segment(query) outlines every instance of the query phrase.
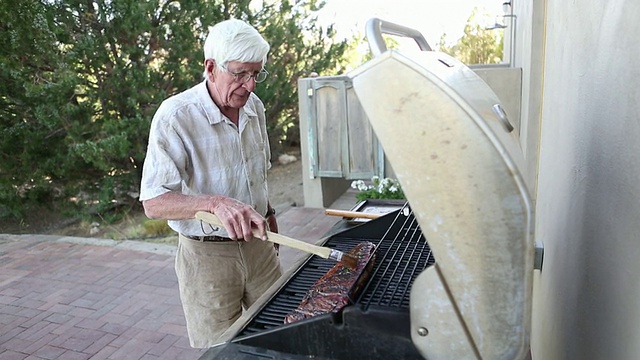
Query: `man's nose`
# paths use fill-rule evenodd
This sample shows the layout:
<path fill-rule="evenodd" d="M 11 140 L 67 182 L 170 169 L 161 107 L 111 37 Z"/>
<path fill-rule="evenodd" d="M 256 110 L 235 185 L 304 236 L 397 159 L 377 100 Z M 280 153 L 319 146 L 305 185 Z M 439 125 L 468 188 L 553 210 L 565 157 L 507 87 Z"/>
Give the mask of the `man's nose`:
<path fill-rule="evenodd" d="M 247 90 L 251 92 L 255 89 L 256 85 L 255 77 L 252 76 L 249 80 L 243 84 L 243 87 Z"/>

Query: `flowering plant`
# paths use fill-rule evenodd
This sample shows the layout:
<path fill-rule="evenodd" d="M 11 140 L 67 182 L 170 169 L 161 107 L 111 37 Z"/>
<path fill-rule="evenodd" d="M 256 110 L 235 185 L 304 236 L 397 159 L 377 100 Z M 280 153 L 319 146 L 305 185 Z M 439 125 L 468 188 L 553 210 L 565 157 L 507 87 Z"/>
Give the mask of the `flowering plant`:
<path fill-rule="evenodd" d="M 363 180 L 356 180 L 351 183 L 351 188 L 361 191 L 355 197 L 360 201 L 368 199 L 405 199 L 405 196 L 400 184 L 396 179 L 386 178 L 381 179 L 377 176 L 373 176 L 370 185 L 366 184 Z"/>

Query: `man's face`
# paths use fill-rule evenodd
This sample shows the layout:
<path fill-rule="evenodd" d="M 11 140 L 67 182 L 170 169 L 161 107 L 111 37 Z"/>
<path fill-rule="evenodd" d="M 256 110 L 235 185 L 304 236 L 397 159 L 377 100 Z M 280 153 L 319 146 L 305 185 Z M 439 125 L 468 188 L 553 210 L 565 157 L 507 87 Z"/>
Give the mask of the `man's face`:
<path fill-rule="evenodd" d="M 215 61 L 208 59 L 206 63 L 208 74 L 208 78 L 211 84 L 210 91 L 214 100 L 218 106 L 239 109 L 245 105 L 251 93 L 256 87 L 255 77 L 251 76 L 248 81 L 244 81 L 248 75 L 254 75 L 258 73 L 262 70 L 262 62 L 252 63 L 230 62 L 225 66 L 215 63 Z"/>

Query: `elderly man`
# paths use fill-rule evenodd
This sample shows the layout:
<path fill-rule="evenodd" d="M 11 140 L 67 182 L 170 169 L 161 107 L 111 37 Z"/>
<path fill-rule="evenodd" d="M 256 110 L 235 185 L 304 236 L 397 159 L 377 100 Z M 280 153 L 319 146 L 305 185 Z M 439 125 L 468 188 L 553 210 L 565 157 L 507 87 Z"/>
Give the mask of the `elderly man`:
<path fill-rule="evenodd" d="M 180 234 L 175 266 L 191 347 L 203 348 L 214 345 L 221 334 L 261 295 L 282 275 L 276 251 L 271 243 L 253 238 L 252 228 L 257 228 L 265 241 L 267 229 L 277 232 L 275 213 L 268 202 L 267 171 L 270 166 L 270 149 L 267 136 L 264 105 L 253 92 L 257 83 L 264 81 L 268 74 L 264 67 L 270 46 L 256 30 L 243 21 L 231 19 L 212 26 L 204 46 L 204 82 L 167 99 L 160 105 L 152 121 L 147 152 L 143 170 L 140 199 L 149 218 L 169 219 L 169 226 Z M 213 212 L 222 222 L 225 228 L 214 228 L 193 219 L 197 211 Z"/>

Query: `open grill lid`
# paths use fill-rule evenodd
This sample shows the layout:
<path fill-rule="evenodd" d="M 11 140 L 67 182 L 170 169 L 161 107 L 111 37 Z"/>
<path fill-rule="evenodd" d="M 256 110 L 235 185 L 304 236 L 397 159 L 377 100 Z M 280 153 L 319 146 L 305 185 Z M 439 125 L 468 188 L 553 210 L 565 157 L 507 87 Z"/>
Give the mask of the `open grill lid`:
<path fill-rule="evenodd" d="M 529 346 L 534 251 L 533 236 L 533 212 L 529 194 L 519 170 L 524 160 L 518 139 L 492 90 L 468 67 L 446 54 L 429 51 L 406 53 L 388 50 L 349 74 L 355 91 L 400 182 L 423 232 L 437 257 L 436 265 L 426 269 L 415 281 L 411 291 L 411 334 L 413 343 L 425 358 L 473 358 L 502 359 L 523 358 Z"/>

